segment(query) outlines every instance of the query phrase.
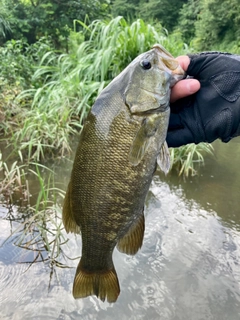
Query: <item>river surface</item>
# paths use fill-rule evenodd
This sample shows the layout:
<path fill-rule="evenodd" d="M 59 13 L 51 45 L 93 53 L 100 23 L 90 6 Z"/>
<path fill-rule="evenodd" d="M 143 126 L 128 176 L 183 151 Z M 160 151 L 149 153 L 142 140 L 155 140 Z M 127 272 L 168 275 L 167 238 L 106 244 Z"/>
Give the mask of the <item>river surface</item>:
<path fill-rule="evenodd" d="M 215 156 L 205 156 L 205 166 L 200 168 L 197 176 L 186 179 L 180 178 L 175 171 L 165 177 L 156 172 L 147 199 L 145 208 L 146 228 L 143 247 L 134 257 L 130 257 L 115 250 L 113 258 L 121 288 L 120 296 L 115 304 L 100 301 L 95 296 L 75 301 L 71 294 L 73 280 L 79 259 L 71 260 L 81 255 L 81 236 L 67 235 L 69 241 L 61 247 L 68 257 L 60 256 L 59 260 L 65 267 L 50 268 L 49 263 L 41 262 L 31 264 L 32 254 L 14 244 L 16 234 L 8 238 L 12 231 L 20 223 L 5 218 L 9 215 L 9 208 L 0 205 L 0 319 L 6 320 L 55 319 L 73 319 L 136 320 L 140 319 L 155 320 L 240 320 L 240 314 L 240 139 L 238 138 L 225 145 L 218 141 L 214 143 Z M 63 168 L 57 165 L 54 169 L 60 182 L 66 185 L 69 178 L 71 163 Z M 12 217 L 16 215 L 17 207 L 12 207 Z"/>

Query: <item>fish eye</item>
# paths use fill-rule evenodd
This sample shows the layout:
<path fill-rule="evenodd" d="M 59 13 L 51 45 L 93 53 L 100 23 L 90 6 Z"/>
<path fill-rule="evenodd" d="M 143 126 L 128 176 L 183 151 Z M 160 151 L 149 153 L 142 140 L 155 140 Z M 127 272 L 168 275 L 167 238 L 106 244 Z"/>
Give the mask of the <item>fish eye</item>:
<path fill-rule="evenodd" d="M 145 70 L 147 70 L 151 68 L 152 66 L 149 60 L 145 59 L 144 59 L 140 62 L 140 66 Z"/>

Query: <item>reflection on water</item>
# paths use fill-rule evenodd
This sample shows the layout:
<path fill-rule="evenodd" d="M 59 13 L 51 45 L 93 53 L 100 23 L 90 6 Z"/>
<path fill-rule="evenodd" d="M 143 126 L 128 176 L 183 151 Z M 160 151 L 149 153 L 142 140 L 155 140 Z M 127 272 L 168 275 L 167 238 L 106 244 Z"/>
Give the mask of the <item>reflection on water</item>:
<path fill-rule="evenodd" d="M 129 257 L 116 251 L 114 253 L 114 261 L 121 286 L 121 293 L 116 304 L 103 303 L 94 297 L 77 300 L 72 299 L 71 291 L 77 260 L 62 260 L 63 265 L 67 263 L 70 268 L 55 268 L 50 282 L 50 267 L 45 263 L 35 263 L 29 269 L 27 264 L 17 262 L 23 261 L 26 253 L 14 245 L 14 239 L 8 239 L 0 249 L 0 319 L 67 319 L 134 319 L 189 320 L 236 320 L 240 318 L 240 212 L 239 207 L 240 159 L 240 139 L 226 145 L 221 143 L 215 143 L 216 158 L 206 158 L 206 166 L 200 169 L 199 176 L 183 181 L 173 174 L 164 179 L 156 174 L 146 202 L 146 230 L 143 247 L 135 257 Z M 64 251 L 71 259 L 79 256 L 81 248 L 80 236 L 69 235 L 69 240 L 64 246 Z M 10 222 L 4 218 L 9 213 L 6 208 L 0 206 L 0 246 L 10 233 Z"/>
<path fill-rule="evenodd" d="M 187 199 L 193 199 L 208 211 L 215 211 L 218 216 L 222 218 L 224 222 L 231 224 L 233 228 L 237 227 L 240 231 L 240 136 L 226 144 L 216 140 L 213 144 L 215 151 L 215 157 L 210 156 L 206 157 L 205 166 L 201 168 L 197 176 L 190 178 L 185 181 L 179 180 L 176 174 L 170 174 L 164 179 L 172 188 L 176 187 L 182 189 Z"/>

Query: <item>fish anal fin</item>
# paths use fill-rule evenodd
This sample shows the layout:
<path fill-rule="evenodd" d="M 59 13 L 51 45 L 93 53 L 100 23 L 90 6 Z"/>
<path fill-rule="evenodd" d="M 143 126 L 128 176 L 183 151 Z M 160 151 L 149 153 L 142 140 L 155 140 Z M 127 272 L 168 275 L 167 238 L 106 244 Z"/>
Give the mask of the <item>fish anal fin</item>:
<path fill-rule="evenodd" d="M 166 174 L 168 173 L 171 166 L 170 155 L 167 143 L 165 141 L 162 146 L 160 152 L 160 153 L 157 158 L 157 162 L 161 170 Z"/>
<path fill-rule="evenodd" d="M 63 224 L 67 233 L 71 232 L 74 233 L 80 233 L 80 228 L 77 224 L 74 218 L 72 210 L 71 201 L 71 190 L 72 192 L 71 182 L 70 182 L 67 189 L 65 196 L 63 207 L 62 218 Z"/>
<path fill-rule="evenodd" d="M 73 296 L 75 299 L 82 298 L 93 295 L 95 295 L 103 301 L 105 301 L 106 298 L 109 303 L 115 302 L 119 296 L 120 290 L 118 279 L 114 266 L 111 270 L 102 271 L 88 272 L 83 269 L 81 265 L 81 259 L 76 272 L 73 287 Z"/>
<path fill-rule="evenodd" d="M 138 220 L 132 225 L 127 233 L 119 241 L 117 245 L 117 249 L 121 252 L 125 253 L 129 255 L 133 255 L 137 253 L 137 251 L 141 248 L 143 240 L 145 227 L 145 221 L 143 211 L 142 213 Z"/>

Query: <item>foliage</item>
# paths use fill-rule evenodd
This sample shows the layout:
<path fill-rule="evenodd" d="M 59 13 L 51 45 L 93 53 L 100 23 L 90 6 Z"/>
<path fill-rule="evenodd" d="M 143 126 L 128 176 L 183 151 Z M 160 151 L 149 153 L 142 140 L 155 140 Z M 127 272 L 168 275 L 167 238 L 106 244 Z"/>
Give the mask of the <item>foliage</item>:
<path fill-rule="evenodd" d="M 210 51 L 211 50 L 219 50 L 231 52 L 240 53 L 240 13 L 239 8 L 240 4 L 240 0 L 223 0 L 220 5 L 219 0 L 189 0 L 187 4 L 184 4 L 180 12 L 179 28 L 181 29 L 185 40 L 190 41 L 194 48 L 201 51 L 204 50 Z"/>
<path fill-rule="evenodd" d="M 199 47 L 205 50 L 211 46 L 217 48 L 219 43 L 225 42 L 229 43 L 238 41 L 238 45 L 240 50 L 240 16 L 239 12 L 240 0 L 225 0 L 219 6 L 219 2 L 215 0 L 211 0 L 204 3 L 203 8 L 200 16 L 199 14 L 199 19 L 196 23 L 196 42 L 197 44 L 201 43 Z"/>
<path fill-rule="evenodd" d="M 216 0 L 172 0 L 171 3 L 166 0 L 150 0 L 146 1 L 140 0 L 77 0 L 73 1 L 53 0 L 45 0 L 41 1 L 35 0 L 0 0 L 0 46 L 7 40 L 13 39 L 17 40 L 24 39 L 28 43 L 34 43 L 43 36 L 50 37 L 54 43 L 55 48 L 68 51 L 68 38 L 72 30 L 74 20 L 85 21 L 89 24 L 96 19 L 101 19 L 110 18 L 110 12 L 115 17 L 121 15 L 130 21 L 140 18 L 149 23 L 156 25 L 162 25 L 170 34 L 175 30 L 181 31 L 184 41 L 191 44 L 195 50 L 220 50 L 240 52 L 239 45 L 240 30 L 239 26 L 240 16 L 239 10 L 240 0 L 224 0 L 220 2 Z M 82 25 L 77 23 L 75 32 L 82 30 Z"/>
<path fill-rule="evenodd" d="M 89 109 L 104 86 L 118 74 L 139 54 L 150 49 L 154 43 L 160 43 L 175 55 L 183 53 L 186 48 L 179 37 L 167 37 L 164 31 L 158 30 L 140 19 L 130 24 L 120 16 L 108 22 L 97 20 L 88 25 L 79 21 L 84 30 L 78 33 L 72 32 L 69 42 L 71 50 L 67 53 L 59 54 L 52 50 L 44 54 L 31 79 L 34 84 L 40 84 L 40 86 L 23 91 L 17 99 L 22 106 L 21 113 L 14 118 L 17 126 L 12 128 L 12 141 L 15 145 L 16 149 L 27 150 L 28 159 L 33 158 L 37 160 L 44 157 L 46 153 L 56 154 L 56 149 L 62 155 L 71 151 L 69 139 L 70 135 L 78 131 Z"/>
<path fill-rule="evenodd" d="M 42 59 L 42 56 L 52 48 L 52 42 L 47 38 L 41 38 L 39 41 L 31 45 L 22 39 L 20 40 L 12 40 L 7 42 L 4 46 L 0 47 L 1 68 L 0 79 L 4 80 L 5 84 L 9 84 L 12 87 L 17 87 L 19 86 L 23 89 L 32 88 L 30 87 L 39 86 L 39 81 L 37 84 L 32 77 L 34 72 L 36 64 Z"/>
<path fill-rule="evenodd" d="M 240 30 L 239 26 L 240 22 L 240 13 L 239 8 L 240 4 L 240 0 L 223 0 L 220 4 L 218 0 L 183 0 L 179 1 L 175 0 L 170 3 L 166 0 L 150 0 L 146 1 L 140 0 L 114 0 L 111 7 L 113 15 L 123 15 L 125 18 L 136 19 L 136 17 L 140 17 L 146 21 L 156 25 L 160 23 L 165 28 L 171 33 L 175 30 L 179 30 L 181 33 L 185 42 L 190 43 L 194 49 L 202 51 L 219 50 L 231 52 L 240 53 Z"/>
<path fill-rule="evenodd" d="M 139 7 L 140 0 L 134 0 L 130 1 L 126 0 L 114 0 L 116 1 L 112 1 L 111 11 L 114 17 L 121 16 L 128 19 L 132 19 L 134 20 L 137 16 L 137 14 Z"/>
<path fill-rule="evenodd" d="M 172 32 L 174 28 L 177 24 L 179 15 L 179 12 L 184 3 L 187 3 L 187 0 L 172 0 L 170 5 L 169 0 L 150 0 L 148 1 L 140 1 L 140 4 L 138 10 L 139 14 L 144 20 L 149 21 L 157 21 L 161 23 L 163 27 L 167 29 L 170 32 Z"/>
<path fill-rule="evenodd" d="M 0 179 L 1 177 L 0 192 L 1 196 L 0 201 L 4 198 L 6 202 L 12 201 L 12 195 L 17 193 L 20 194 L 20 198 L 24 201 L 29 200 L 30 192 L 29 194 L 28 186 L 26 182 L 26 171 L 25 173 L 24 169 L 26 166 L 22 164 L 18 166 L 18 161 L 14 161 L 10 167 L 2 158 L 2 154 L 0 151 Z"/>
<path fill-rule="evenodd" d="M 12 33 L 11 32 L 11 29 L 9 24 L 8 21 L 5 20 L 3 16 L 0 15 L 0 34 L 2 38 L 6 38 L 8 34 Z"/>
<path fill-rule="evenodd" d="M 170 5 L 169 0 L 150 0 L 146 1 L 140 0 L 134 0 L 130 1 L 124 0 L 114 0 L 111 9 L 114 16 L 122 15 L 124 18 L 128 18 L 133 19 L 140 18 L 148 22 L 152 22 L 160 24 L 170 32 L 172 32 L 174 28 L 177 24 L 180 9 L 184 3 L 187 3 L 187 0 L 172 0 Z"/>
<path fill-rule="evenodd" d="M 62 42 L 62 40 L 66 41 L 70 31 L 74 19 L 85 20 L 86 14 L 91 21 L 98 17 L 98 18 L 106 16 L 108 12 L 108 1 L 102 0 L 77 0 L 73 1 L 53 0 L 44 0 L 40 1 L 36 0 L 29 1 L 17 0 L 9 0 L 0 2 L 0 13 L 4 8 L 4 13 L 3 18 L 9 25 L 11 29 L 11 34 L 4 34 L 6 40 L 15 39 L 20 39 L 24 37 L 28 43 L 32 43 L 44 36 L 51 36 L 53 41 L 55 42 L 55 46 L 59 46 Z"/>
<path fill-rule="evenodd" d="M 190 0 L 186 2 L 188 3 L 184 3 L 181 9 L 180 9 L 178 25 L 177 24 L 177 29 L 181 31 L 184 40 L 189 43 L 194 37 L 196 32 L 196 27 L 195 29 L 196 22 L 201 11 L 202 0 Z"/>
<path fill-rule="evenodd" d="M 64 266 L 58 262 L 58 257 L 64 254 L 60 246 L 68 241 L 63 233 L 63 227 L 61 219 L 61 210 L 58 203 L 64 196 L 64 192 L 55 186 L 54 175 L 52 171 L 46 167 L 35 163 L 30 166 L 25 164 L 19 164 L 19 161 L 15 161 L 9 169 L 7 163 L 1 160 L 1 153 L 0 155 L 0 172 L 4 177 L 1 186 L 1 193 L 2 197 L 0 201 L 6 205 L 9 209 L 9 215 L 4 219 L 17 222 L 17 228 L 15 228 L 5 242 L 11 240 L 15 245 L 19 247 L 35 253 L 32 263 L 46 261 L 50 263 L 51 267 L 56 266 Z M 16 213 L 11 209 L 16 199 L 17 195 L 19 205 Z M 30 193 L 35 189 L 36 191 L 36 185 L 38 185 L 37 197 Z M 34 187 L 29 182 L 29 177 L 35 180 Z M 30 200 L 33 195 L 34 203 L 32 206 Z M 45 171 L 44 178 L 41 171 Z M 21 208 L 25 209 L 21 215 Z"/>
<path fill-rule="evenodd" d="M 177 170 L 179 175 L 183 175 L 187 177 L 189 176 L 189 174 L 193 175 L 197 174 L 196 165 L 203 165 L 204 163 L 204 159 L 203 155 L 204 153 L 213 154 L 213 148 L 211 144 L 205 143 L 200 143 L 198 144 L 189 144 L 185 146 L 182 146 L 178 148 L 171 148 L 170 154 L 171 156 L 171 160 L 172 168 L 178 169 Z"/>

